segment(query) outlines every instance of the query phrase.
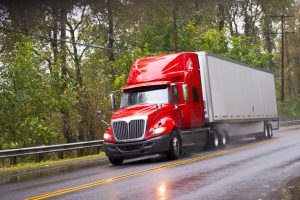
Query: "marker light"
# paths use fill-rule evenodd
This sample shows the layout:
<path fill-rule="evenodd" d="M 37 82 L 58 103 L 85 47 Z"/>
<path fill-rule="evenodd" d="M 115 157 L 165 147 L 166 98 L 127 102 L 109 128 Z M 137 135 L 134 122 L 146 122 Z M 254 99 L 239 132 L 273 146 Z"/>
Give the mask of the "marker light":
<path fill-rule="evenodd" d="M 161 133 L 165 131 L 167 128 L 165 127 L 161 127 L 154 129 L 151 133 L 152 135 L 156 135 Z"/>

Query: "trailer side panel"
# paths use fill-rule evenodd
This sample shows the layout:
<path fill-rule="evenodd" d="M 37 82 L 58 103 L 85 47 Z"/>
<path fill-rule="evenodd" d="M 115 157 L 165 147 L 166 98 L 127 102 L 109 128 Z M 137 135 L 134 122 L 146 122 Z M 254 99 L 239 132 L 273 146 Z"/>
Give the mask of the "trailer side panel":
<path fill-rule="evenodd" d="M 199 62 L 200 66 L 201 80 L 202 84 L 204 84 L 204 94 L 207 111 L 206 117 L 208 122 L 242 121 L 255 120 L 265 120 L 276 119 L 278 118 L 277 109 L 275 88 L 274 75 L 271 73 L 256 69 L 243 64 L 203 52 L 198 52 Z"/>

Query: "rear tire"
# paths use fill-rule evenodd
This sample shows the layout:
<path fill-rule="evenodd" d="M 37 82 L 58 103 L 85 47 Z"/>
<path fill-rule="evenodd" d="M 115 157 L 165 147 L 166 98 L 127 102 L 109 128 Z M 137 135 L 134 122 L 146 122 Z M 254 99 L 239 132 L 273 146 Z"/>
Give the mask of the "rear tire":
<path fill-rule="evenodd" d="M 169 146 L 169 151 L 168 149 L 167 155 L 169 159 L 174 160 L 178 159 L 182 154 L 182 144 L 180 136 L 177 131 L 173 131 L 172 135 L 171 133 L 171 138 Z"/>
<path fill-rule="evenodd" d="M 272 126 L 270 123 L 268 126 L 268 137 L 270 140 L 273 136 L 273 131 Z"/>
<path fill-rule="evenodd" d="M 209 147 L 212 149 L 216 149 L 218 148 L 220 143 L 219 142 L 219 137 L 215 129 L 212 129 L 210 135 Z"/>
<path fill-rule="evenodd" d="M 263 132 L 258 134 L 256 137 L 255 135 L 255 139 L 258 141 L 264 140 L 269 138 L 269 129 L 267 123 L 265 123 Z"/>
<path fill-rule="evenodd" d="M 221 148 L 225 148 L 228 142 L 228 136 L 227 138 L 226 134 L 218 134 L 219 145 Z"/>
<path fill-rule="evenodd" d="M 269 137 L 269 127 L 267 123 L 266 122 L 264 126 L 263 139 L 268 139 Z"/>
<path fill-rule="evenodd" d="M 117 166 L 118 165 L 122 165 L 124 159 L 123 158 L 109 157 L 109 159 L 110 163 Z"/>

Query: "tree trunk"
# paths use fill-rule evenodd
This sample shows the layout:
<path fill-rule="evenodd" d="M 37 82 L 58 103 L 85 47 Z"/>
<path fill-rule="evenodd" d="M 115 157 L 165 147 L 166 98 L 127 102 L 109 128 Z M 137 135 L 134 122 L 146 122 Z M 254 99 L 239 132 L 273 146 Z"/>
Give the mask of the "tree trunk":
<path fill-rule="evenodd" d="M 218 30 L 220 31 L 224 29 L 225 25 L 225 13 L 224 2 L 222 1 L 218 1 L 218 14 L 217 12 L 218 18 Z"/>
<path fill-rule="evenodd" d="M 28 16 L 27 18 L 28 12 L 26 5 L 22 4 L 20 4 L 13 2 L 9 2 L 7 5 L 9 10 L 10 16 L 12 20 L 12 25 L 18 29 L 19 30 L 26 32 L 28 32 L 28 27 L 27 22 Z"/>
<path fill-rule="evenodd" d="M 296 72 L 297 74 L 297 80 L 296 81 L 297 85 L 296 86 L 298 94 L 300 91 L 300 70 L 298 67 Z M 300 56 L 298 53 L 296 56 L 295 66 L 300 66 Z"/>
<path fill-rule="evenodd" d="M 263 35 L 265 43 L 265 47 L 268 53 L 271 55 L 273 54 L 274 44 L 272 40 L 272 35 L 271 35 L 273 30 L 272 29 L 272 22 L 269 16 L 270 14 L 267 12 L 266 11 L 262 21 L 263 25 Z M 269 59 L 268 65 L 268 69 L 274 73 L 275 71 L 275 66 L 272 55 Z M 266 10 L 264 7 L 261 9 Z"/>
<path fill-rule="evenodd" d="M 229 29 L 230 27 L 231 36 L 238 36 L 239 32 L 238 34 L 238 28 L 237 24 L 236 19 L 235 19 L 238 13 L 238 9 L 240 9 L 236 6 L 234 4 L 231 8 L 231 12 L 227 15 L 230 17 L 230 24 Z"/>
<path fill-rule="evenodd" d="M 281 92 L 280 90 L 281 98 L 281 102 L 284 102 L 285 98 L 285 75 L 284 71 L 285 73 L 284 66 L 284 56 L 285 58 L 284 54 L 285 50 L 284 52 L 284 31 L 285 33 L 284 24 L 284 18 L 282 15 L 281 20 Z"/>
<path fill-rule="evenodd" d="M 107 4 L 108 20 L 108 48 L 112 49 L 114 46 L 114 40 L 113 35 L 114 31 L 113 22 L 112 3 L 112 1 L 111 0 L 107 0 Z M 113 50 L 109 50 L 109 61 L 115 61 Z"/>
<path fill-rule="evenodd" d="M 178 5 L 177 0 L 174 0 L 173 3 L 174 4 L 173 9 L 173 39 L 174 51 L 177 52 L 179 51 L 178 42 L 178 34 L 177 23 L 177 19 Z"/>
<path fill-rule="evenodd" d="M 74 43 L 76 43 L 75 36 L 75 31 L 71 24 L 68 23 L 69 31 L 71 36 L 71 40 L 73 49 L 73 58 L 75 66 L 76 72 L 76 80 L 77 90 L 80 91 L 82 89 L 83 85 L 83 81 L 81 71 L 81 62 L 80 57 L 78 53 L 77 45 Z"/>
<path fill-rule="evenodd" d="M 67 85 L 67 81 L 66 79 L 68 75 L 67 63 L 66 60 L 67 54 L 67 50 L 66 43 L 64 42 L 66 39 L 66 30 L 67 14 L 67 10 L 64 4 L 62 4 L 62 6 L 60 10 L 60 31 L 61 35 L 60 40 L 61 38 L 60 47 L 60 59 L 61 73 L 62 83 L 63 81 L 62 87 L 62 91 L 66 90 Z M 62 115 L 62 130 L 65 138 L 68 143 L 70 142 L 74 142 L 74 141 L 71 124 L 71 119 L 69 109 L 62 107 L 60 111 Z"/>
<path fill-rule="evenodd" d="M 244 17 L 244 30 L 245 36 L 249 37 L 250 36 L 251 24 L 251 20 L 249 15 L 248 14 L 248 5 L 250 4 L 251 7 L 251 2 L 247 1 L 243 7 Z"/>
<path fill-rule="evenodd" d="M 52 25 L 52 29 L 49 30 L 49 36 L 53 38 L 54 39 L 50 41 L 51 47 L 53 54 L 53 63 L 54 67 L 57 67 L 58 63 L 58 57 L 59 53 L 58 48 L 58 40 L 57 42 L 58 36 L 58 29 L 59 31 L 58 24 L 59 18 L 58 13 L 58 9 L 56 5 L 55 4 L 52 8 L 52 14 L 53 18 Z M 52 75 L 52 67 L 49 67 L 50 72 Z M 51 35 L 51 30 L 54 33 L 52 34 Z"/>
<path fill-rule="evenodd" d="M 293 86 L 292 75 L 292 69 L 290 65 L 290 59 L 289 52 L 289 48 L 288 48 L 289 46 L 287 38 L 287 34 L 285 34 L 285 44 L 286 54 L 287 74 L 287 79 L 288 85 L 287 83 L 288 89 L 288 94 L 289 98 L 291 98 L 295 95 L 294 84 Z"/>

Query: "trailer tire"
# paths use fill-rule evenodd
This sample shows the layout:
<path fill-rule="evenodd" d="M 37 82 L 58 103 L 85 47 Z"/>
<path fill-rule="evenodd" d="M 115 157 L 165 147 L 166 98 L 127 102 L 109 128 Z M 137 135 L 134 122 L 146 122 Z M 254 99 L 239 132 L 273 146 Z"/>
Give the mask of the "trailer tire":
<path fill-rule="evenodd" d="M 264 126 L 263 139 L 268 139 L 269 137 L 269 126 L 266 122 Z"/>
<path fill-rule="evenodd" d="M 212 129 L 210 132 L 209 141 L 209 148 L 213 149 L 217 149 L 218 148 L 220 143 L 219 142 L 219 137 L 217 133 L 216 129 Z"/>
<path fill-rule="evenodd" d="M 273 136 L 273 131 L 272 126 L 270 123 L 268 126 L 268 137 L 270 140 Z"/>
<path fill-rule="evenodd" d="M 221 148 L 225 148 L 228 142 L 228 138 L 226 134 L 218 134 L 218 138 L 219 142 L 218 140 L 219 145 Z"/>
<path fill-rule="evenodd" d="M 114 165 L 119 166 L 117 165 L 122 165 L 124 159 L 122 158 L 112 157 L 108 157 L 111 164 Z"/>
<path fill-rule="evenodd" d="M 259 141 L 264 140 L 269 138 L 269 129 L 267 123 L 265 123 L 263 132 L 258 134 L 259 135 L 255 136 L 256 140 Z"/>
<path fill-rule="evenodd" d="M 174 130 L 171 135 L 170 143 L 169 145 L 169 149 L 167 153 L 168 158 L 171 160 L 175 160 L 179 158 L 182 154 L 182 143 L 181 138 L 179 134 L 176 130 Z"/>

